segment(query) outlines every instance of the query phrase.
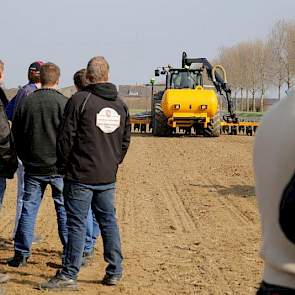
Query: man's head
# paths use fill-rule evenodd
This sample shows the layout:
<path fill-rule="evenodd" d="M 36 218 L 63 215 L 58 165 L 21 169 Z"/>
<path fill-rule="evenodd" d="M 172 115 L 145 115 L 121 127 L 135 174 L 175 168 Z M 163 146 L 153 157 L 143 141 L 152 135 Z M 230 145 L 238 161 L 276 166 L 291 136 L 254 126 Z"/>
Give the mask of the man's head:
<path fill-rule="evenodd" d="M 41 61 L 36 61 L 31 64 L 28 69 L 28 78 L 29 82 L 34 83 L 40 83 L 40 72 L 41 68 L 44 63 Z"/>
<path fill-rule="evenodd" d="M 86 78 L 86 69 L 81 69 L 75 73 L 73 78 L 75 86 L 77 90 L 78 91 L 79 91 L 86 87 L 88 83 L 88 82 Z"/>
<path fill-rule="evenodd" d="M 93 57 L 88 63 L 86 73 L 86 78 L 91 84 L 102 83 L 107 82 L 109 78 L 109 65 L 105 58 L 101 56 L 96 56 L 98 57 Z"/>
<path fill-rule="evenodd" d="M 43 65 L 42 66 L 40 72 L 40 78 L 41 84 L 43 88 L 57 88 L 57 87 L 59 83 L 60 74 L 60 70 L 58 66 L 53 63 L 48 62 Z"/>

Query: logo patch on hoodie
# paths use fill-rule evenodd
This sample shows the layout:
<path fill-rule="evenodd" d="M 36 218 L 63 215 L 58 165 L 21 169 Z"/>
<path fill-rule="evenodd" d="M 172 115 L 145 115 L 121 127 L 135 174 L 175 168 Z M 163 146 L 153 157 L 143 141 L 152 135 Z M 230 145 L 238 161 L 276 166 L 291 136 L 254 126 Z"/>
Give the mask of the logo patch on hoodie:
<path fill-rule="evenodd" d="M 120 127 L 120 116 L 117 112 L 117 111 L 111 108 L 103 108 L 96 116 L 96 125 L 102 132 L 107 133 L 112 133 L 117 129 Z"/>

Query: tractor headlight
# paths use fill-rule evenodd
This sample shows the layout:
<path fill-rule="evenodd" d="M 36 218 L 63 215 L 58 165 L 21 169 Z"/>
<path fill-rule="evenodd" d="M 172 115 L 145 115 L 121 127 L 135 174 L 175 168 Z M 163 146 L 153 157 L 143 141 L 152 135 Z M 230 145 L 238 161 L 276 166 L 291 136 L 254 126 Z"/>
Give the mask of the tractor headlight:
<path fill-rule="evenodd" d="M 201 105 L 200 108 L 202 110 L 206 110 L 208 106 L 206 105 Z"/>
<path fill-rule="evenodd" d="M 173 104 L 173 108 L 176 110 L 179 110 L 180 108 L 180 104 L 176 104 L 174 106 Z"/>

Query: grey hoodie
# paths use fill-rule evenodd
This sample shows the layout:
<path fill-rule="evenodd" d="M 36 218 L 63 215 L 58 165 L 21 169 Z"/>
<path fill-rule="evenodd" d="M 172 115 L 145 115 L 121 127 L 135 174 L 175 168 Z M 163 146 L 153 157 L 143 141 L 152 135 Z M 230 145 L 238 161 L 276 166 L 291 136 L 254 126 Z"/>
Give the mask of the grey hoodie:
<path fill-rule="evenodd" d="M 254 168 L 256 183 L 256 193 L 261 219 L 263 243 L 262 241 L 261 255 L 265 262 L 263 280 L 268 283 L 295 289 L 295 191 L 295 178 L 294 178 L 295 166 L 295 90 L 291 90 L 287 96 L 274 106 L 270 110 L 264 117 L 256 136 L 254 150 Z"/>

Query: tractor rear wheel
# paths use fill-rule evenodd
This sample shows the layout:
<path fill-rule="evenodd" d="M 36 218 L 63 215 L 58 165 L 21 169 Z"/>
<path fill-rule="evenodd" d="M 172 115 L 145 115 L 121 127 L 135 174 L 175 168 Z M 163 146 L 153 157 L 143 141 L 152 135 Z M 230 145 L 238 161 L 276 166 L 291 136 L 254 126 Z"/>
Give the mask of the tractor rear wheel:
<path fill-rule="evenodd" d="M 162 111 L 161 102 L 159 102 L 155 101 L 154 106 L 153 126 L 153 135 L 157 136 L 161 136 L 165 137 L 166 136 L 171 136 L 172 134 L 173 129 L 172 128 L 168 126 L 168 120 Z"/>
<path fill-rule="evenodd" d="M 207 128 L 204 128 L 204 136 L 207 137 L 219 137 L 221 133 L 220 115 L 220 114 L 218 111 L 216 114 L 207 125 Z"/>

